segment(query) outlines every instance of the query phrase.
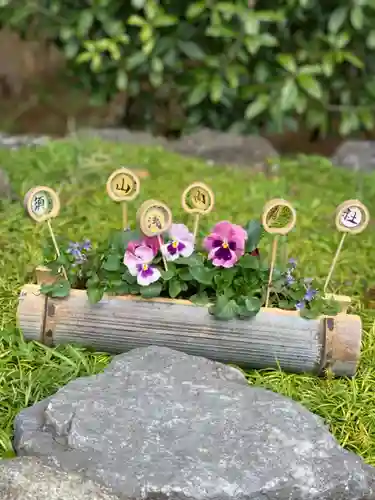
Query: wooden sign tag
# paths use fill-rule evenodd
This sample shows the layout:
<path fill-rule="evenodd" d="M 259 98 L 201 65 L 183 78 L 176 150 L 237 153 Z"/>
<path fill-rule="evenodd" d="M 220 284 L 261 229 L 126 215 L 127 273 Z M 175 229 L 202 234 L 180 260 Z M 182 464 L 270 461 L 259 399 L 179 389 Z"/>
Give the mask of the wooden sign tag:
<path fill-rule="evenodd" d="M 358 234 L 365 230 L 370 220 L 370 215 L 366 206 L 358 200 L 347 200 L 338 206 L 336 210 L 335 224 L 338 231 L 343 233 L 338 246 L 328 273 L 324 286 L 324 292 L 326 293 L 328 286 L 332 276 L 340 254 L 346 237 L 349 234 Z"/>
<path fill-rule="evenodd" d="M 271 260 L 269 278 L 267 288 L 265 307 L 268 307 L 269 301 L 270 291 L 277 252 L 279 236 L 288 234 L 295 226 L 297 217 L 296 212 L 292 205 L 284 199 L 271 199 L 265 206 L 263 210 L 262 223 L 265 231 L 274 235 L 272 246 Z"/>
<path fill-rule="evenodd" d="M 195 215 L 194 227 L 193 232 L 195 241 L 198 231 L 200 217 L 209 213 L 213 210 L 215 202 L 215 197 L 213 192 L 206 184 L 199 182 L 195 182 L 186 188 L 182 195 L 181 201 L 183 209 L 188 213 Z"/>
<path fill-rule="evenodd" d="M 108 194 L 111 199 L 116 202 L 120 202 L 122 206 L 122 211 L 123 225 L 124 229 L 128 229 L 128 218 L 127 203 L 134 200 L 139 195 L 140 189 L 140 181 L 138 176 L 132 171 L 126 168 L 121 168 L 114 171 L 109 177 L 107 181 L 106 188 Z"/>
<path fill-rule="evenodd" d="M 51 224 L 51 219 L 57 217 L 60 211 L 60 202 L 58 194 L 52 189 L 46 186 L 38 186 L 29 190 L 24 197 L 24 206 L 29 216 L 35 221 L 39 223 L 46 222 L 48 227 L 49 231 L 56 253 L 59 258 L 61 254 Z M 63 275 L 66 280 L 68 279 L 65 267 L 62 265 L 61 270 Z"/>

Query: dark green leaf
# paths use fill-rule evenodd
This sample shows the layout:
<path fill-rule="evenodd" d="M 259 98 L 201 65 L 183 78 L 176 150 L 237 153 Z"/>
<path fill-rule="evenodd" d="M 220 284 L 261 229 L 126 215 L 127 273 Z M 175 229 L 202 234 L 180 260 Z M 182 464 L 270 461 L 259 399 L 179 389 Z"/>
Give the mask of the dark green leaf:
<path fill-rule="evenodd" d="M 203 291 L 203 292 L 198 293 L 193 295 L 190 297 L 190 301 L 196 305 L 204 306 L 208 304 L 209 303 L 209 299 L 207 293 Z"/>
<path fill-rule="evenodd" d="M 194 266 L 190 268 L 190 270 L 191 274 L 194 279 L 200 283 L 204 284 L 205 285 L 211 285 L 216 271 L 214 270 L 210 270 L 206 268 L 203 266 Z"/>
<path fill-rule="evenodd" d="M 188 281 L 192 280 L 192 276 L 189 269 L 181 269 L 178 274 L 180 279 L 185 280 L 183 281 Z"/>
<path fill-rule="evenodd" d="M 263 233 L 263 227 L 260 221 L 256 220 L 250 220 L 247 224 L 245 229 L 247 233 L 248 237 L 246 242 L 245 249 L 246 252 L 251 252 L 257 248 Z"/>
<path fill-rule="evenodd" d="M 202 60 L 205 58 L 205 54 L 201 48 L 198 44 L 192 41 L 185 41 L 181 40 L 177 43 L 179 48 L 189 59 L 194 60 Z"/>
<path fill-rule="evenodd" d="M 245 300 L 245 304 L 247 311 L 252 312 L 258 312 L 260 309 L 262 305 L 261 301 L 259 298 L 255 297 L 247 297 Z"/>
<path fill-rule="evenodd" d="M 103 297 L 104 293 L 104 289 L 101 287 L 91 287 L 87 289 L 88 301 L 89 299 L 90 304 L 94 304 L 99 302 Z"/>
<path fill-rule="evenodd" d="M 102 269 L 112 272 L 119 271 L 121 268 L 121 258 L 117 255 L 109 255 L 103 263 L 102 265 Z"/>
<path fill-rule="evenodd" d="M 50 296 L 56 298 L 61 298 L 66 297 L 69 295 L 71 288 L 70 282 L 67 280 L 58 280 L 53 286 L 49 293 Z"/>
<path fill-rule="evenodd" d="M 200 265 L 203 263 L 203 258 L 198 254 L 194 254 L 189 257 L 183 258 L 185 257 L 181 257 L 175 261 L 173 262 L 177 265 L 195 266 Z"/>
<path fill-rule="evenodd" d="M 152 298 L 159 297 L 162 290 L 162 285 L 160 282 L 156 282 L 144 287 L 140 287 L 140 292 L 142 297 L 145 298 Z"/>
<path fill-rule="evenodd" d="M 48 295 L 54 288 L 55 284 L 42 284 L 40 287 L 40 292 L 43 294 Z"/>
<path fill-rule="evenodd" d="M 244 255 L 239 261 L 238 264 L 242 267 L 248 269 L 259 269 L 260 265 L 259 259 L 258 257 L 247 254 L 248 255 Z"/>
<path fill-rule="evenodd" d="M 170 268 L 169 267 L 167 271 L 161 271 L 161 275 L 163 280 L 166 281 L 168 281 L 172 279 L 175 275 L 175 269 Z"/>
<path fill-rule="evenodd" d="M 129 284 L 133 285 L 134 284 L 137 282 L 137 278 L 136 276 L 132 276 L 127 270 L 124 274 L 123 272 L 122 279 L 125 281 Z"/>
<path fill-rule="evenodd" d="M 168 292 L 169 290 L 169 295 L 171 298 L 175 298 L 181 293 L 182 289 L 181 284 L 179 280 L 174 278 L 169 281 Z"/>
<path fill-rule="evenodd" d="M 237 304 L 234 299 L 229 299 L 224 295 L 218 296 L 215 304 L 209 308 L 210 313 L 214 315 L 216 319 L 223 320 L 228 320 L 232 319 L 236 316 L 239 311 L 239 308 Z"/>

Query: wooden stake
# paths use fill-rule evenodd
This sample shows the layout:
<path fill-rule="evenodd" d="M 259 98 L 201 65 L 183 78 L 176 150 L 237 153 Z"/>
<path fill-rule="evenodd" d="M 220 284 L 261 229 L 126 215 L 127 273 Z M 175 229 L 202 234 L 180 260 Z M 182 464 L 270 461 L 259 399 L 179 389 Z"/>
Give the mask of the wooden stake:
<path fill-rule="evenodd" d="M 271 287 L 274 268 L 276 259 L 277 251 L 279 237 L 277 234 L 274 238 L 272 245 L 272 249 L 271 260 L 269 277 L 266 296 L 265 307 L 267 308 L 269 304 L 270 289 Z"/>
<path fill-rule="evenodd" d="M 52 228 L 51 221 L 49 218 L 47 221 L 47 224 L 50 234 L 57 256 L 60 258 L 61 254 L 57 243 L 55 235 Z M 68 280 L 68 278 L 66 270 L 64 266 L 62 265 L 61 267 L 62 273 L 65 279 Z"/>
<path fill-rule="evenodd" d="M 127 204 L 126 202 L 122 202 L 122 212 L 123 226 L 124 230 L 128 229 L 128 209 Z"/>
<path fill-rule="evenodd" d="M 162 256 L 163 263 L 164 265 L 165 271 L 168 271 L 168 267 L 166 259 L 162 251 L 160 250 L 160 252 Z M 160 249 L 162 249 L 161 248 L 163 244 L 162 240 L 160 235 L 157 236 L 158 240 Z"/>
<path fill-rule="evenodd" d="M 198 213 L 196 214 L 195 215 L 194 226 L 193 230 L 194 240 L 194 244 L 195 244 L 198 232 L 200 218 L 200 214 Z"/>
<path fill-rule="evenodd" d="M 330 269 L 323 288 L 324 294 L 327 290 L 327 288 L 335 268 L 337 261 L 342 249 L 347 233 L 343 233 L 340 241 L 335 254 L 333 260 L 331 264 Z"/>

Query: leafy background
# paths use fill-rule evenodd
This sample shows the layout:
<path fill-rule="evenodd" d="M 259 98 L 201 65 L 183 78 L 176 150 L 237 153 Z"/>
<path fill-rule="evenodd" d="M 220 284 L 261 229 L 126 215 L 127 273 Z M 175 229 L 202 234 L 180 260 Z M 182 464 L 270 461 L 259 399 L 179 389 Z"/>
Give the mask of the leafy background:
<path fill-rule="evenodd" d="M 26 3 L 19 0 L 4 0 L 0 14 L 0 26 L 10 26 L 22 33 L 45 33 L 46 37 L 63 50 L 71 70 L 97 102 L 107 100 L 119 90 L 126 91 L 128 99 L 123 118 L 126 124 L 135 127 L 163 130 L 164 134 L 177 134 L 199 126 L 244 132 L 278 132 L 305 127 L 316 134 L 336 131 L 343 135 L 374 128 L 375 80 L 375 0 L 362 0 L 344 5 L 331 0 L 321 4 L 312 0 L 236 0 L 213 2 L 206 1 L 136 0 L 92 0 L 77 10 L 75 3 L 59 0 L 31 0 Z"/>

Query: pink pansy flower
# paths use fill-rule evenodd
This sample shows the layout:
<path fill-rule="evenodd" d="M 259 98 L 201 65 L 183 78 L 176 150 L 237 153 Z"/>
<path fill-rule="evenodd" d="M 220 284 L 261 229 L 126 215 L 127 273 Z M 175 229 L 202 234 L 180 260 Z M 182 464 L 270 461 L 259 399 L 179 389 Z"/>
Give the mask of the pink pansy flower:
<path fill-rule="evenodd" d="M 244 253 L 245 247 L 245 243 L 247 239 L 247 233 L 241 226 L 232 224 L 228 221 L 222 221 L 215 225 L 210 235 L 204 239 L 204 243 L 205 249 L 209 252 L 208 257 L 212 262 L 214 266 L 228 268 L 233 267 L 238 260 Z"/>
<path fill-rule="evenodd" d="M 155 257 L 158 252 L 160 248 L 160 246 L 159 241 L 157 237 L 148 237 L 144 236 L 141 240 L 137 241 L 131 241 L 128 243 L 127 250 L 128 250 L 134 253 L 134 252 L 137 248 L 141 246 L 145 246 L 151 248 Z"/>
<path fill-rule="evenodd" d="M 170 261 L 174 261 L 180 257 L 188 257 L 193 254 L 194 248 L 194 238 L 193 234 L 189 232 L 188 228 L 183 224 L 172 224 L 172 225 L 169 231 L 170 241 L 161 247 L 161 250 L 166 259 Z"/>
<path fill-rule="evenodd" d="M 149 246 L 139 246 L 133 251 L 127 250 L 124 257 L 124 263 L 132 276 L 137 276 L 137 283 L 142 286 L 147 286 L 157 281 L 161 275 L 160 271 L 155 267 L 150 265 L 154 257 L 154 252 Z"/>

